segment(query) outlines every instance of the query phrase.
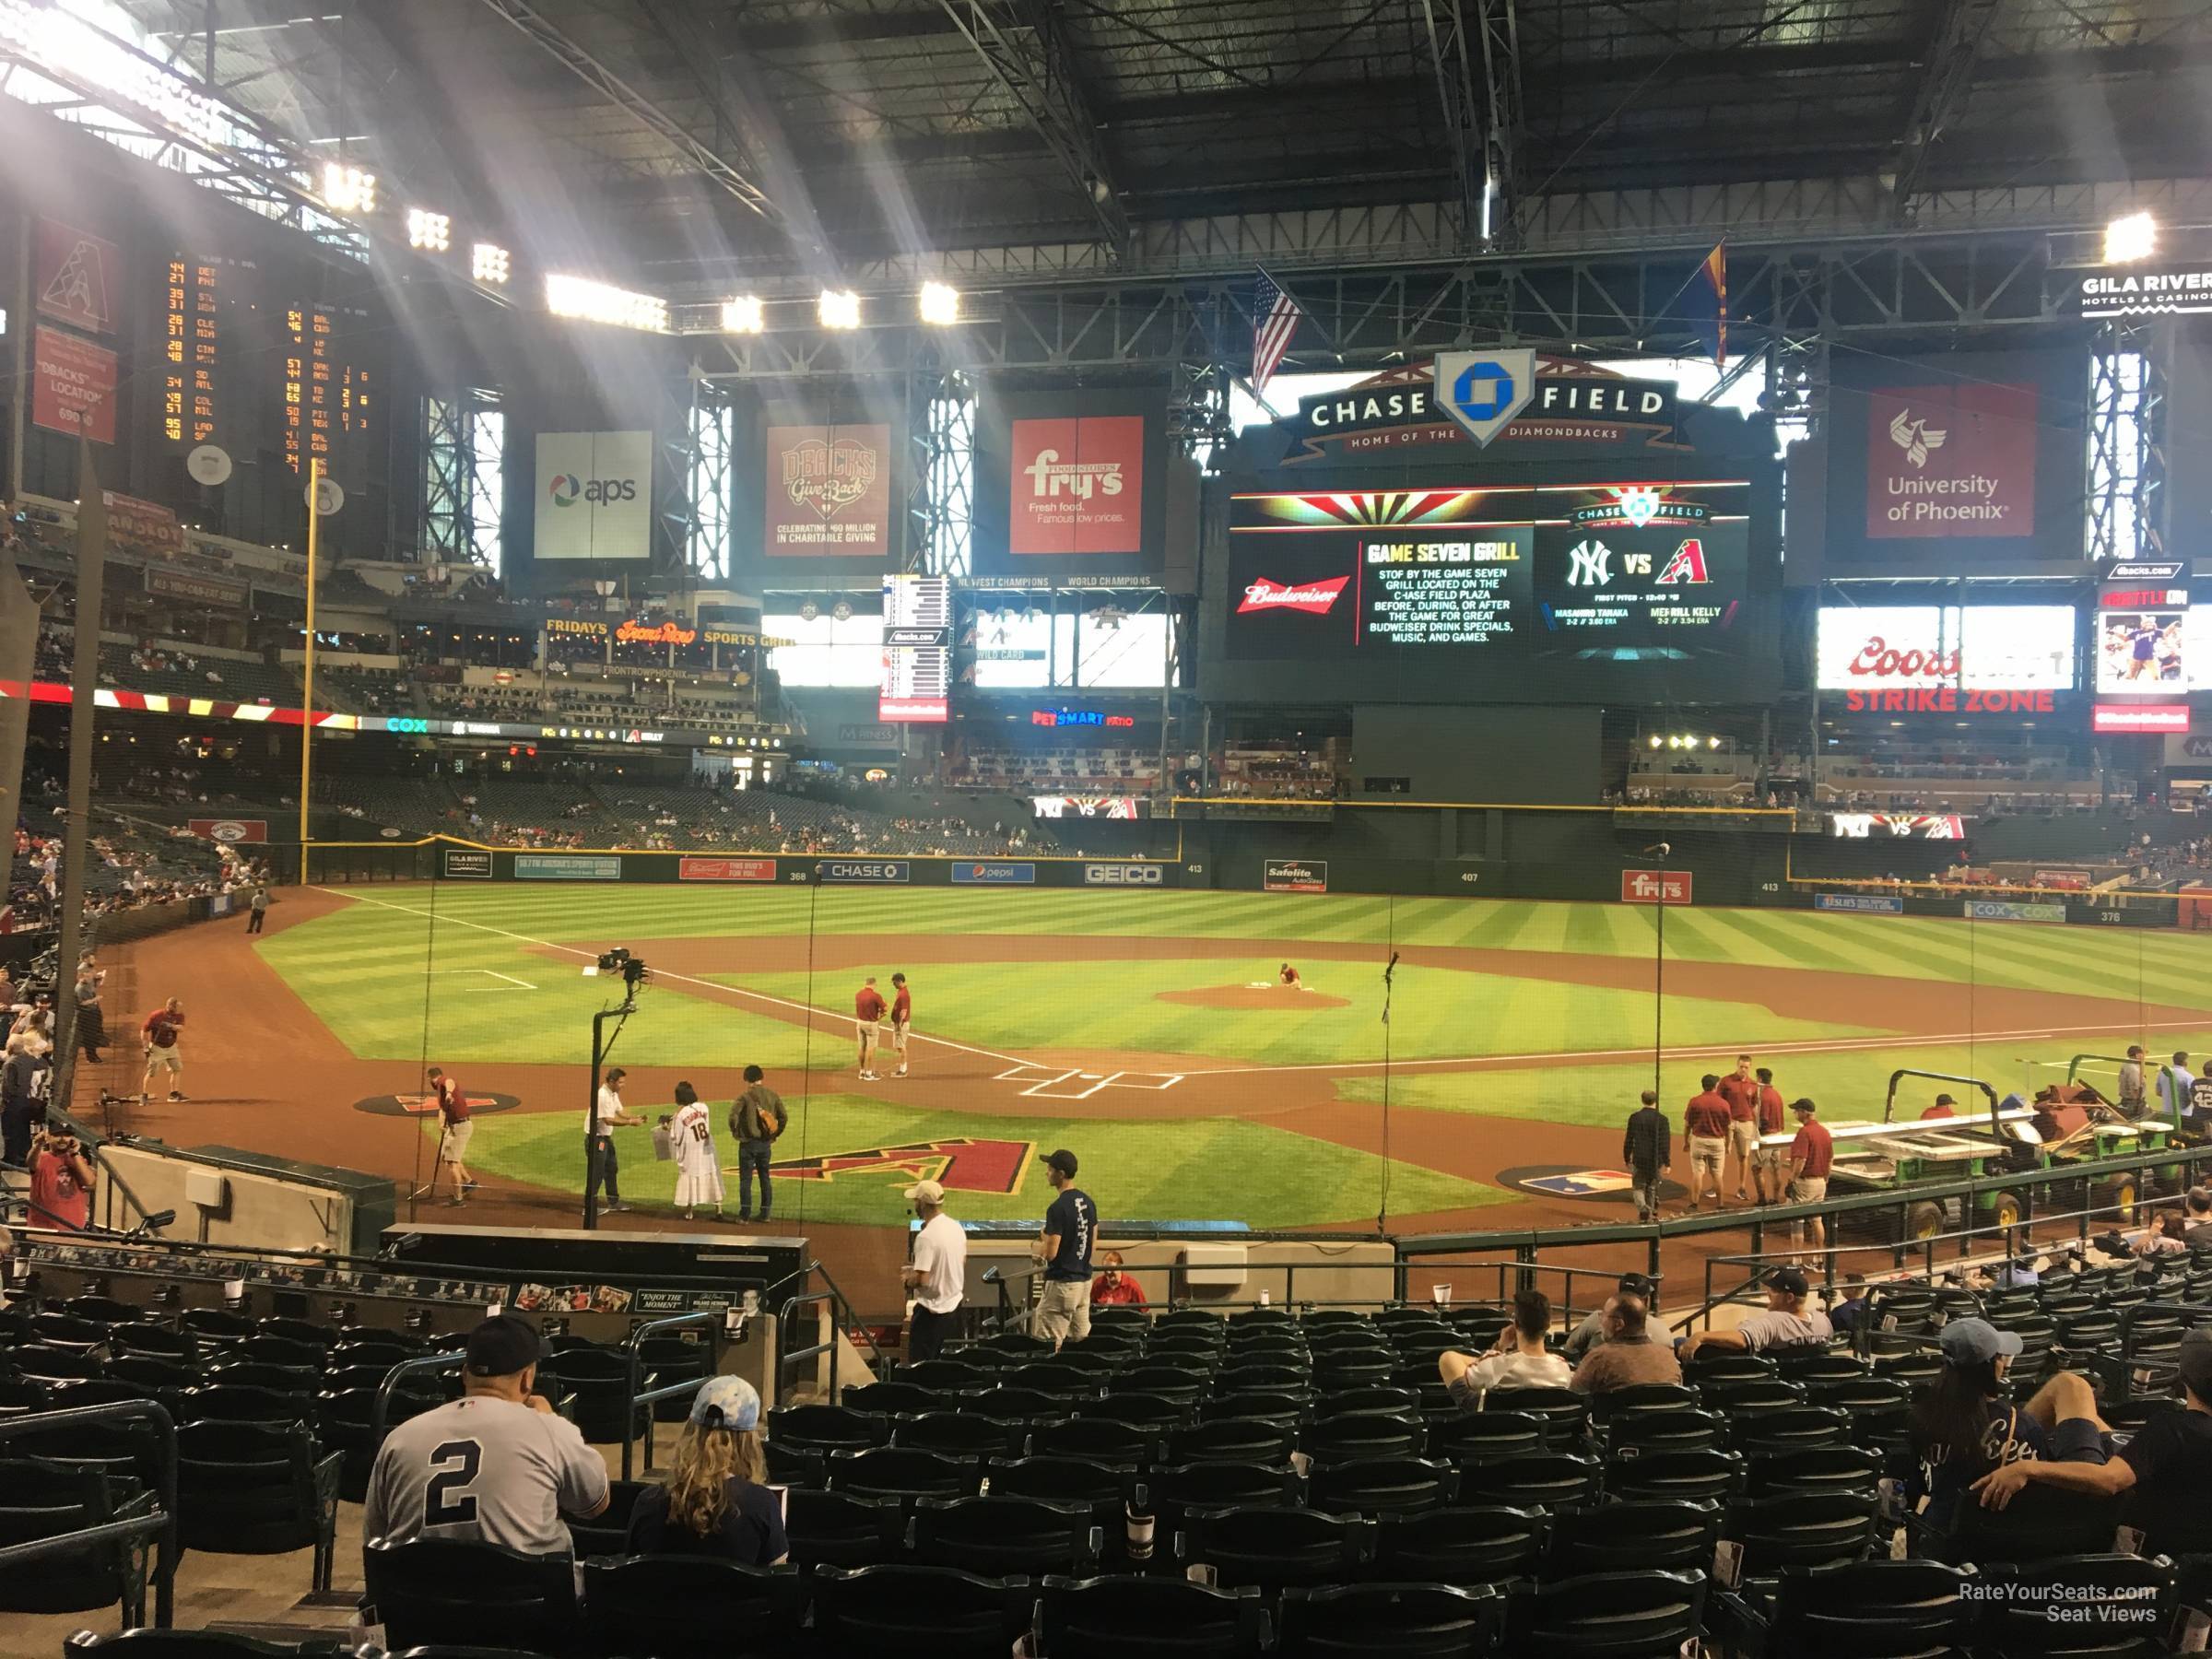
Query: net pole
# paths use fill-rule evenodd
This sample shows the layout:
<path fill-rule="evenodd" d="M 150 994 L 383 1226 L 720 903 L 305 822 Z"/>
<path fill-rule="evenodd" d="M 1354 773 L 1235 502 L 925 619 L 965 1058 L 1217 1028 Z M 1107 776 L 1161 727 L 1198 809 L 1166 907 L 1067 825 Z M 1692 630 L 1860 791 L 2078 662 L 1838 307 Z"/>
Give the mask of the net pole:
<path fill-rule="evenodd" d="M 310 794 L 312 781 L 312 738 L 313 728 L 313 690 L 315 647 L 315 596 L 319 537 L 321 466 L 319 457 L 310 456 L 307 497 L 306 577 L 300 798 L 299 802 L 300 885 L 304 888 L 309 883 Z"/>

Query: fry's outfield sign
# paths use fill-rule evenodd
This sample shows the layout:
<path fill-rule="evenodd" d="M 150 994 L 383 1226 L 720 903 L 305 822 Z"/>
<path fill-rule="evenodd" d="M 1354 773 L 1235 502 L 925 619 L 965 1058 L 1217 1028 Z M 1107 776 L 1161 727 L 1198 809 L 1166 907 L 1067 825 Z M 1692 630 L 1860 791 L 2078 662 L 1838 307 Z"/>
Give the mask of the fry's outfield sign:
<path fill-rule="evenodd" d="M 1850 712 L 1888 713 L 1926 713 L 2045 714 L 2056 712 L 2053 694 L 2050 690 L 2002 691 L 1947 687 L 1881 690 L 1853 690 L 1846 692 L 1846 710 Z"/>

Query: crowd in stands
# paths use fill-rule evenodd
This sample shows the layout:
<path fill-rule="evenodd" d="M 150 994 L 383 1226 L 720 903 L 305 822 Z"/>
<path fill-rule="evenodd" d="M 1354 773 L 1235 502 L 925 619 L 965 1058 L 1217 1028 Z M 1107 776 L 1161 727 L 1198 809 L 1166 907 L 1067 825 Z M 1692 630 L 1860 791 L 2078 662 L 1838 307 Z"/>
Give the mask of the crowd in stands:
<path fill-rule="evenodd" d="M 1049 748 L 1030 749 L 967 748 L 955 756 L 947 778 L 952 787 L 1024 794 L 1146 794 L 1157 786 L 1159 777 L 1159 757 L 1127 746 L 1071 745 Z"/>

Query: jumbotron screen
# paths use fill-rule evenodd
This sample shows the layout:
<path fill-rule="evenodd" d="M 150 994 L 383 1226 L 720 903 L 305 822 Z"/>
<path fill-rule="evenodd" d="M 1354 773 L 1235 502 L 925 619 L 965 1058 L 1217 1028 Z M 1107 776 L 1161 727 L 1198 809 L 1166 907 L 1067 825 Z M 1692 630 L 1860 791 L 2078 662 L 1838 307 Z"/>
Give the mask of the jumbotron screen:
<path fill-rule="evenodd" d="M 1619 484 L 1250 494 L 1233 496 L 1225 653 L 1232 659 L 1430 657 L 1473 653 L 1487 660 L 1547 656 L 1620 661 L 1678 660 L 1723 652 L 1741 615 L 1747 584 L 1749 485 L 1741 481 L 1636 482 Z"/>

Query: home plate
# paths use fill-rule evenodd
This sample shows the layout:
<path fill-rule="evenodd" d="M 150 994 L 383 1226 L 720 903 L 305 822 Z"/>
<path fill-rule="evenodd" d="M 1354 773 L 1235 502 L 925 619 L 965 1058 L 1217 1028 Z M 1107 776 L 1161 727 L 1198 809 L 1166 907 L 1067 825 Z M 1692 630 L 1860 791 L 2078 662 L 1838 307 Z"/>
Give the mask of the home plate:
<path fill-rule="evenodd" d="M 998 1075 L 998 1080 L 1018 1084 L 1024 1097 L 1065 1100 L 1088 1100 L 1106 1088 L 1124 1088 L 1162 1090 L 1182 1081 L 1182 1075 L 1152 1073 L 1100 1073 L 1073 1068 L 1055 1071 L 1048 1067 L 1025 1064 Z"/>

